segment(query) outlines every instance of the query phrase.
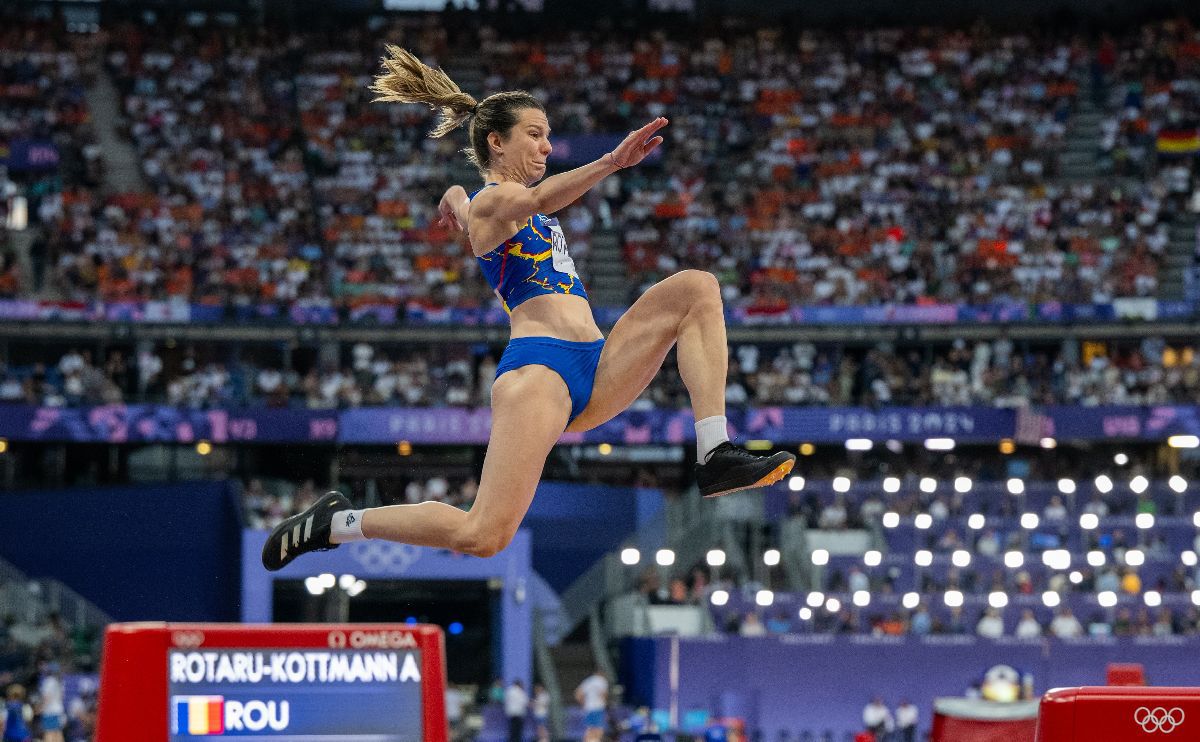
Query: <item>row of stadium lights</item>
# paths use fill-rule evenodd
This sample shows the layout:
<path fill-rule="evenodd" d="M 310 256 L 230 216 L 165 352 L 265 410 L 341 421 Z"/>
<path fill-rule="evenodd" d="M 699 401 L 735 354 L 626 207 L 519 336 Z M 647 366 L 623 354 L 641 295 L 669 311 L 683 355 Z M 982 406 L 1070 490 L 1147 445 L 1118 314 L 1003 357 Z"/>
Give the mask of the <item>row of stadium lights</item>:
<path fill-rule="evenodd" d="M 314 596 L 319 596 L 336 586 L 347 593 L 351 598 L 360 594 L 366 589 L 367 585 L 365 581 L 349 574 L 344 574 L 337 578 L 331 573 L 323 573 L 323 574 L 306 578 L 304 582 L 307 591 Z"/>
<path fill-rule="evenodd" d="M 1071 565 L 1071 553 L 1065 549 L 1053 549 L 1042 552 L 1042 561 L 1045 566 L 1058 571 L 1067 571 Z M 1145 553 L 1139 549 L 1125 550 L 1123 561 L 1126 566 L 1137 567 L 1145 564 Z M 1007 551 L 1004 555 L 1004 565 L 1010 569 L 1018 569 L 1024 566 L 1025 554 L 1020 551 Z M 964 568 L 970 565 L 972 558 L 970 551 L 960 549 L 952 552 L 950 561 L 955 567 Z M 641 554 L 637 548 L 629 547 L 621 551 L 620 556 L 622 563 L 628 566 L 635 566 L 640 562 Z M 706 563 L 711 567 L 722 567 L 726 562 L 726 552 L 720 549 L 712 549 L 707 552 Z M 659 549 L 655 554 L 655 563 L 664 567 L 674 565 L 676 553 L 670 549 Z M 1086 559 L 1089 566 L 1098 568 L 1107 564 L 1107 555 L 1101 550 L 1092 550 L 1087 553 Z M 925 548 L 914 552 L 914 563 L 920 567 L 929 567 L 933 561 L 933 553 Z M 863 564 L 868 567 L 878 567 L 882 562 L 882 552 L 874 549 L 863 553 Z M 816 549 L 811 552 L 811 561 L 814 566 L 824 566 L 828 564 L 831 554 L 825 549 Z M 777 566 L 781 560 L 781 551 L 773 548 L 764 551 L 762 558 L 764 564 L 769 567 Z M 1196 551 L 1186 550 L 1181 553 L 1180 561 L 1187 567 L 1196 567 L 1199 560 Z M 1082 573 L 1073 570 L 1068 577 L 1075 584 L 1082 582 Z"/>
<path fill-rule="evenodd" d="M 1103 494 L 1111 492 L 1116 486 L 1109 476 L 1100 474 L 1093 481 L 1096 490 Z M 1149 488 L 1150 482 L 1145 476 L 1137 475 L 1130 480 L 1128 488 L 1136 494 L 1142 494 Z M 953 481 L 954 492 L 965 494 L 972 490 L 974 483 L 970 477 L 960 476 Z M 887 477 L 882 480 L 881 488 L 885 493 L 894 494 L 900 491 L 902 482 L 898 477 Z M 848 476 L 836 476 L 831 483 L 834 492 L 845 493 L 851 489 L 852 483 Z M 934 477 L 922 477 L 919 481 L 919 488 L 923 493 L 932 494 L 936 492 L 940 484 Z M 1021 496 L 1025 491 L 1025 480 L 1018 478 L 1009 478 L 1006 482 L 1008 493 Z M 1076 480 L 1069 478 L 1062 478 L 1057 481 L 1058 490 L 1063 494 L 1074 495 L 1077 489 Z M 1179 495 L 1187 491 L 1188 483 L 1182 476 L 1174 475 L 1168 481 L 1168 486 Z M 788 483 L 789 490 L 796 492 L 802 491 L 807 483 L 803 476 L 797 475 L 789 478 Z"/>
<path fill-rule="evenodd" d="M 818 590 L 807 594 L 806 606 L 799 609 L 799 619 L 808 620 L 812 618 L 813 610 L 823 607 L 830 613 L 838 613 L 843 607 L 838 597 L 828 596 Z M 1009 604 L 1009 595 L 1003 591 L 992 591 L 988 597 L 988 603 L 991 608 L 1002 609 Z M 948 590 L 942 595 L 945 605 L 952 608 L 961 607 L 964 603 L 963 592 L 956 590 Z M 1095 595 L 1098 604 L 1106 609 L 1114 607 L 1119 603 L 1117 594 L 1112 591 L 1103 591 Z M 850 603 L 859 608 L 869 607 L 871 601 L 871 593 L 861 589 L 852 594 Z M 763 589 L 756 592 L 755 603 L 761 607 L 770 607 L 775 601 L 774 591 Z M 903 594 L 901 603 L 905 609 L 912 610 L 918 607 L 922 598 L 916 591 Z M 710 599 L 711 604 L 718 607 L 726 605 L 730 598 L 730 593 L 722 588 L 711 592 Z M 1060 593 L 1053 591 L 1044 591 L 1041 596 L 1043 605 L 1049 608 L 1057 608 L 1061 603 Z M 1154 590 L 1143 593 L 1143 603 L 1152 608 L 1161 606 L 1163 596 Z M 1190 597 L 1193 605 L 1200 606 L 1200 590 L 1193 590 Z"/>
<path fill-rule="evenodd" d="M 1200 437 L 1192 435 L 1175 435 L 1167 437 L 1167 445 L 1173 448 L 1200 448 Z M 951 438 L 930 438 L 923 441 L 926 450 L 946 452 L 954 450 L 958 442 Z M 845 450 L 856 452 L 866 452 L 874 449 L 875 441 L 867 438 L 849 438 L 844 441 Z M 774 448 L 775 444 L 769 440 L 749 440 L 744 444 L 748 450 L 768 450 Z M 999 441 L 999 449 L 1002 454 L 1008 455 L 1016 452 L 1016 443 L 1012 439 L 1004 438 Z M 898 454 L 903 452 L 904 444 L 897 440 L 888 440 L 883 444 L 888 450 Z M 817 449 L 812 442 L 804 442 L 797 449 L 802 456 L 812 456 Z M 1056 439 L 1049 437 L 1042 437 L 1038 443 L 1042 449 L 1054 449 L 1058 446 Z M 597 446 L 598 454 L 605 456 L 612 454 L 614 447 L 609 443 L 602 443 Z M 1115 458 L 1117 465 L 1124 466 L 1128 461 L 1128 457 L 1120 452 Z"/>

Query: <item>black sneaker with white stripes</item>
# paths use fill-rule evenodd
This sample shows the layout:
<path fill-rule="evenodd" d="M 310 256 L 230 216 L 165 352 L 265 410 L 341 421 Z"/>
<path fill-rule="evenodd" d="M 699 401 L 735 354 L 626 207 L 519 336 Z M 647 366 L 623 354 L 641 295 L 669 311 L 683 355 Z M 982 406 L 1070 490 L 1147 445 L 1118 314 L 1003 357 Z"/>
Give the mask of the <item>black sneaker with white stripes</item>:
<path fill-rule="evenodd" d="M 703 497 L 715 497 L 743 490 L 768 486 L 777 482 L 791 471 L 795 462 L 795 455 L 785 452 L 778 452 L 769 456 L 755 455 L 726 441 L 717 446 L 708 456 L 705 463 L 695 465 L 695 473 L 698 486 Z"/>
<path fill-rule="evenodd" d="M 265 568 L 270 571 L 278 571 L 302 554 L 315 551 L 328 551 L 339 546 L 330 542 L 331 522 L 334 513 L 353 509 L 350 501 L 339 492 L 331 491 L 306 510 L 283 521 L 270 534 L 263 548 L 262 561 Z"/>

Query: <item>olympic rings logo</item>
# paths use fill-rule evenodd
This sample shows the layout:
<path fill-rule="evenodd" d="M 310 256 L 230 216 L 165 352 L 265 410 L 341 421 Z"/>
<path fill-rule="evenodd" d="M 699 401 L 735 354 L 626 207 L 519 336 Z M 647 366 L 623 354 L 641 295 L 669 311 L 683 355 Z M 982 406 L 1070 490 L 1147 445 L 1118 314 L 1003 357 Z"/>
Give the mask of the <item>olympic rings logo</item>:
<path fill-rule="evenodd" d="M 421 556 L 420 550 L 412 545 L 370 540 L 351 544 L 350 557 L 367 570 L 369 574 L 397 575 L 406 572 Z"/>
<path fill-rule="evenodd" d="M 1162 707 L 1149 708 L 1142 706 L 1134 711 L 1134 721 L 1147 733 L 1161 732 L 1165 734 L 1170 734 L 1183 723 L 1185 716 L 1184 711 L 1177 706 L 1168 710 Z"/>
<path fill-rule="evenodd" d="M 195 648 L 201 646 L 204 642 L 205 637 L 203 632 L 197 631 L 175 631 L 171 634 L 173 643 L 176 647 L 191 648 Z"/>

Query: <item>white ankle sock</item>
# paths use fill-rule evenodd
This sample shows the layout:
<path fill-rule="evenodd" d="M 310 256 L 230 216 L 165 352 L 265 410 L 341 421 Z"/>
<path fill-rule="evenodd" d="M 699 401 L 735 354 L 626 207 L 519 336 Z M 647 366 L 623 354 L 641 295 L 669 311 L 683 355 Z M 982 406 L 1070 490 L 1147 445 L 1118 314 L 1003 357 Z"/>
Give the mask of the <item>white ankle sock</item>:
<path fill-rule="evenodd" d="M 346 510 L 334 513 L 332 517 L 330 541 L 335 544 L 357 541 L 366 540 L 362 530 L 362 523 L 364 510 Z"/>
<path fill-rule="evenodd" d="M 697 463 L 704 464 L 709 453 L 722 443 L 729 440 L 727 432 L 727 421 L 725 416 L 712 416 L 695 422 L 697 450 Z"/>

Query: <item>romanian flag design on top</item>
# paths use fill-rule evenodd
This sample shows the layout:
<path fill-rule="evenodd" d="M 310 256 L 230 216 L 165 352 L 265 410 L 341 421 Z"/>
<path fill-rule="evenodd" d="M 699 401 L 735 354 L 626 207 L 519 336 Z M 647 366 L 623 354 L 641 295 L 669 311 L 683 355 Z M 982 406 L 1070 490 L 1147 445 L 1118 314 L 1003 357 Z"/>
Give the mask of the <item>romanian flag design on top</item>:
<path fill-rule="evenodd" d="M 219 735 L 224 733 L 224 701 L 223 696 L 175 696 L 172 700 L 173 711 L 172 718 L 173 735 Z"/>

